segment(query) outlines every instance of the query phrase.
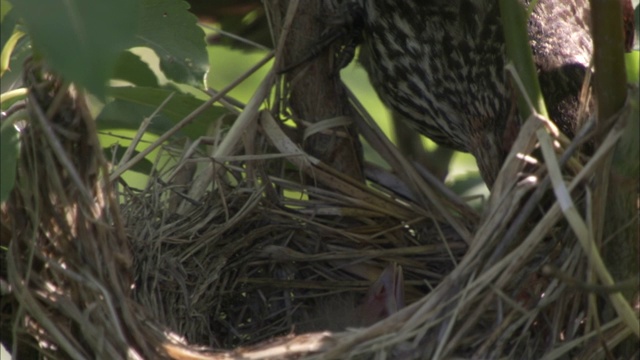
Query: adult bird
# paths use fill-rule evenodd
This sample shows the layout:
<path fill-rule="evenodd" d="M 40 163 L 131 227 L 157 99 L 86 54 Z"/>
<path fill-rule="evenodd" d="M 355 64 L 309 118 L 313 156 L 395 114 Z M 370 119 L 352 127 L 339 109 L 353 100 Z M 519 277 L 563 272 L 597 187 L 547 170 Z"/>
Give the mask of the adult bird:
<path fill-rule="evenodd" d="M 517 112 L 516 89 L 510 76 L 505 70 L 506 62 L 505 44 L 498 0 L 353 0 L 350 7 L 357 10 L 353 16 L 362 29 L 361 60 L 375 89 L 384 103 L 420 132 L 441 145 L 472 154 L 476 158 L 481 175 L 489 187 L 493 184 L 522 122 Z M 528 31 L 541 86 L 550 116 L 564 133 L 570 137 L 576 132 L 580 90 L 591 59 L 592 45 L 589 28 L 590 16 L 588 0 L 538 0 L 528 21 Z M 522 5 L 529 6 L 530 0 L 525 0 Z"/>

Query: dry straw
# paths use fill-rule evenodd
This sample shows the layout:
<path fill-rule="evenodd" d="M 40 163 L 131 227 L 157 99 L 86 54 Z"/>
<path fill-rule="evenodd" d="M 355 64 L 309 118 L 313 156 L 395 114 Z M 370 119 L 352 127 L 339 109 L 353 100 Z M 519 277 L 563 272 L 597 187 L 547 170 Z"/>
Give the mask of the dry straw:
<path fill-rule="evenodd" d="M 3 211 L 3 223 L 10 224 L 12 239 L 6 256 L 10 291 L 1 301 L 11 309 L 10 327 L 14 350 L 25 357 L 36 352 L 55 358 L 155 358 L 168 354 L 178 359 L 419 358 L 605 358 L 607 349 L 639 335 L 637 314 L 619 290 L 629 291 L 628 282 L 614 282 L 601 255 L 602 241 L 594 235 L 595 218 L 591 198 L 603 190 L 591 181 L 602 170 L 632 120 L 630 103 L 613 119 L 604 119 L 608 133 L 591 158 L 574 151 L 586 140 L 586 131 L 571 141 L 558 137 L 550 122 L 536 115 L 526 121 L 498 178 L 482 215 L 397 152 L 354 98 L 350 99 L 359 131 L 390 166 L 390 171 L 366 167 L 378 180 L 367 184 L 351 179 L 304 151 L 283 129 L 282 122 L 289 115 L 274 108 L 288 101 L 286 87 L 278 87 L 276 102 L 272 97 L 277 78 L 271 70 L 231 128 L 210 134 L 214 140 L 207 154 L 196 144 L 157 142 L 167 163 L 157 162 L 144 189 L 129 189 L 117 176 L 141 159 L 137 157 L 108 170 L 97 141 L 96 130 L 80 96 L 33 65 L 28 68 L 30 122 L 23 134 L 17 187 Z M 360 298 L 387 263 L 399 263 L 404 271 L 407 307 L 370 327 L 323 332 L 316 326 L 319 307 Z M 527 166 L 536 148 L 541 149 L 545 164 Z M 290 23 L 297 2 L 293 1 L 282 23 Z M 390 183 L 405 190 L 401 197 L 384 185 Z M 638 219 L 635 213 L 627 222 L 634 227 Z M 222 98 L 231 86 L 210 100 Z M 602 307 L 612 309 L 602 318 Z"/>

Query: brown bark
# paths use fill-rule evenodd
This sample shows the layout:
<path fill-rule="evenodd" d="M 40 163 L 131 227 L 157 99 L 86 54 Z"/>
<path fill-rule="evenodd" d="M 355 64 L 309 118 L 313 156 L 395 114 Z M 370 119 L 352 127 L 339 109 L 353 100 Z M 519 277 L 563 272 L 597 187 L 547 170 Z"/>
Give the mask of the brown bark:
<path fill-rule="evenodd" d="M 298 7 L 281 53 L 277 54 L 281 70 L 299 64 L 285 73 L 285 96 L 300 134 L 310 125 L 321 121 L 345 116 L 350 118 L 350 109 L 345 90 L 334 64 L 334 49 L 323 50 L 308 61 L 303 61 L 316 51 L 321 40 L 326 33 L 327 24 L 321 19 L 327 19 L 328 9 L 324 8 L 325 2 L 317 0 L 305 0 Z M 341 172 L 361 181 L 365 180 L 362 173 L 362 151 L 354 125 L 332 127 L 309 136 L 305 139 L 300 137 L 304 150 Z M 287 9 L 294 1 L 282 0 L 270 0 L 267 6 L 270 10 L 277 41 L 280 36 Z"/>

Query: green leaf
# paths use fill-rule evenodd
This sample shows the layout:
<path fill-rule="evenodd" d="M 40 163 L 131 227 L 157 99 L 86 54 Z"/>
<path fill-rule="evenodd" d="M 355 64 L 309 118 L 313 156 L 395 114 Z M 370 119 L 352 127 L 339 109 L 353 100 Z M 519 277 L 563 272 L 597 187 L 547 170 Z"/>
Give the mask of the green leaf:
<path fill-rule="evenodd" d="M 107 1 L 73 0 L 20 0 L 13 3 L 15 10 L 25 23 L 34 46 L 51 68 L 66 80 L 73 82 L 101 98 L 105 95 L 105 85 L 112 72 L 118 56 L 123 49 L 131 45 L 135 31 L 139 8 L 139 0 L 111 0 Z"/>
<path fill-rule="evenodd" d="M 144 118 L 151 116 L 164 100 L 175 91 L 164 89 L 136 87 L 114 87 L 109 89 L 109 93 L 115 100 L 107 104 L 97 118 L 98 128 L 102 130 L 118 128 L 136 130 Z M 205 102 L 190 95 L 176 93 L 151 122 L 148 131 L 157 134 L 163 134 Z M 224 108 L 212 106 L 201 114 L 182 130 L 182 134 L 187 135 L 193 140 L 205 134 L 210 123 L 228 112 Z"/>
<path fill-rule="evenodd" d="M 640 84 L 640 51 L 633 51 L 625 55 L 625 59 L 627 78 L 627 82 L 636 84 Z"/>
<path fill-rule="evenodd" d="M 17 23 L 17 20 L 15 11 L 11 11 L 12 9 L 11 4 L 8 4 L 6 0 L 1 0 L 1 11 L 0 16 L 1 20 L 0 29 L 0 49 L 4 48 L 5 44 L 9 38 L 12 34 L 15 27 Z"/>
<path fill-rule="evenodd" d="M 0 76 L 1 78 L 8 69 L 9 71 L 10 61 L 17 44 L 20 40 L 25 35 L 23 32 L 16 29 L 8 40 L 5 42 L 0 55 Z"/>
<path fill-rule="evenodd" d="M 203 87 L 205 74 L 208 69 L 208 59 L 205 47 L 204 34 L 203 30 L 197 26 L 197 18 L 188 11 L 188 4 L 180 0 L 142 0 L 142 8 L 139 31 L 136 36 L 136 45 L 149 47 L 154 50 L 160 59 L 160 67 L 167 77 L 174 81 L 192 85 L 199 88 Z"/>
<path fill-rule="evenodd" d="M 1 166 L 0 177 L 0 202 L 6 201 L 15 184 L 16 167 L 19 151 L 19 134 L 12 124 L 3 126 L 0 131 L 0 162 Z"/>
<path fill-rule="evenodd" d="M 6 0 L 0 0 L 0 21 L 4 21 L 5 19 L 6 14 L 12 9 L 12 5 L 10 1 Z"/>
<path fill-rule="evenodd" d="M 0 83 L 0 92 L 4 94 L 8 91 L 14 90 L 18 87 L 22 86 L 23 78 L 23 66 L 27 58 L 31 56 L 33 53 L 30 40 L 28 35 L 22 37 L 11 52 L 11 56 L 9 62 L 9 66 L 2 76 Z"/>
<path fill-rule="evenodd" d="M 3 112 L 7 110 L 14 104 L 19 101 L 25 100 L 28 95 L 28 90 L 25 88 L 20 88 L 11 90 L 0 93 L 0 108 Z M 2 121 L 5 122 L 4 118 Z M 4 122 L 3 125 L 4 127 Z"/>
<path fill-rule="evenodd" d="M 158 81 L 156 76 L 150 68 L 148 64 L 142 61 L 140 57 L 128 51 L 124 51 L 120 56 L 117 61 L 113 78 L 127 81 L 137 86 L 154 87 L 158 87 Z"/>
<path fill-rule="evenodd" d="M 528 36 L 526 12 L 523 6 L 520 2 L 509 0 L 500 0 L 499 3 L 506 48 L 508 58 L 513 64 L 524 87 L 524 94 L 518 92 L 518 100 L 520 116 L 524 119 L 528 118 L 531 112 L 529 107 L 525 99 L 527 97 L 531 100 L 536 111 L 543 116 L 548 116 L 547 110 L 538 79 L 537 72 L 534 62 Z"/>

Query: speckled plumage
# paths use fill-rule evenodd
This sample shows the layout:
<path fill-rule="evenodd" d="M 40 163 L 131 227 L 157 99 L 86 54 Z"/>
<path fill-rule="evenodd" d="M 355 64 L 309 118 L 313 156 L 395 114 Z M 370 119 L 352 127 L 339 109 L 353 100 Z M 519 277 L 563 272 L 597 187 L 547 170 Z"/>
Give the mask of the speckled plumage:
<path fill-rule="evenodd" d="M 363 27 L 362 61 L 374 87 L 385 104 L 415 127 L 419 131 L 439 144 L 471 153 L 476 157 L 482 176 L 489 185 L 493 183 L 513 140 L 513 124 L 520 124 L 515 108 L 515 94 L 504 68 L 506 62 L 504 41 L 497 1 L 485 0 L 354 0 L 360 8 Z M 579 90 L 591 57 L 591 41 L 588 26 L 588 2 L 584 0 L 539 0 L 529 21 L 529 30 L 535 61 L 540 71 L 541 84 L 552 117 L 567 134 L 571 135 L 575 129 Z"/>

